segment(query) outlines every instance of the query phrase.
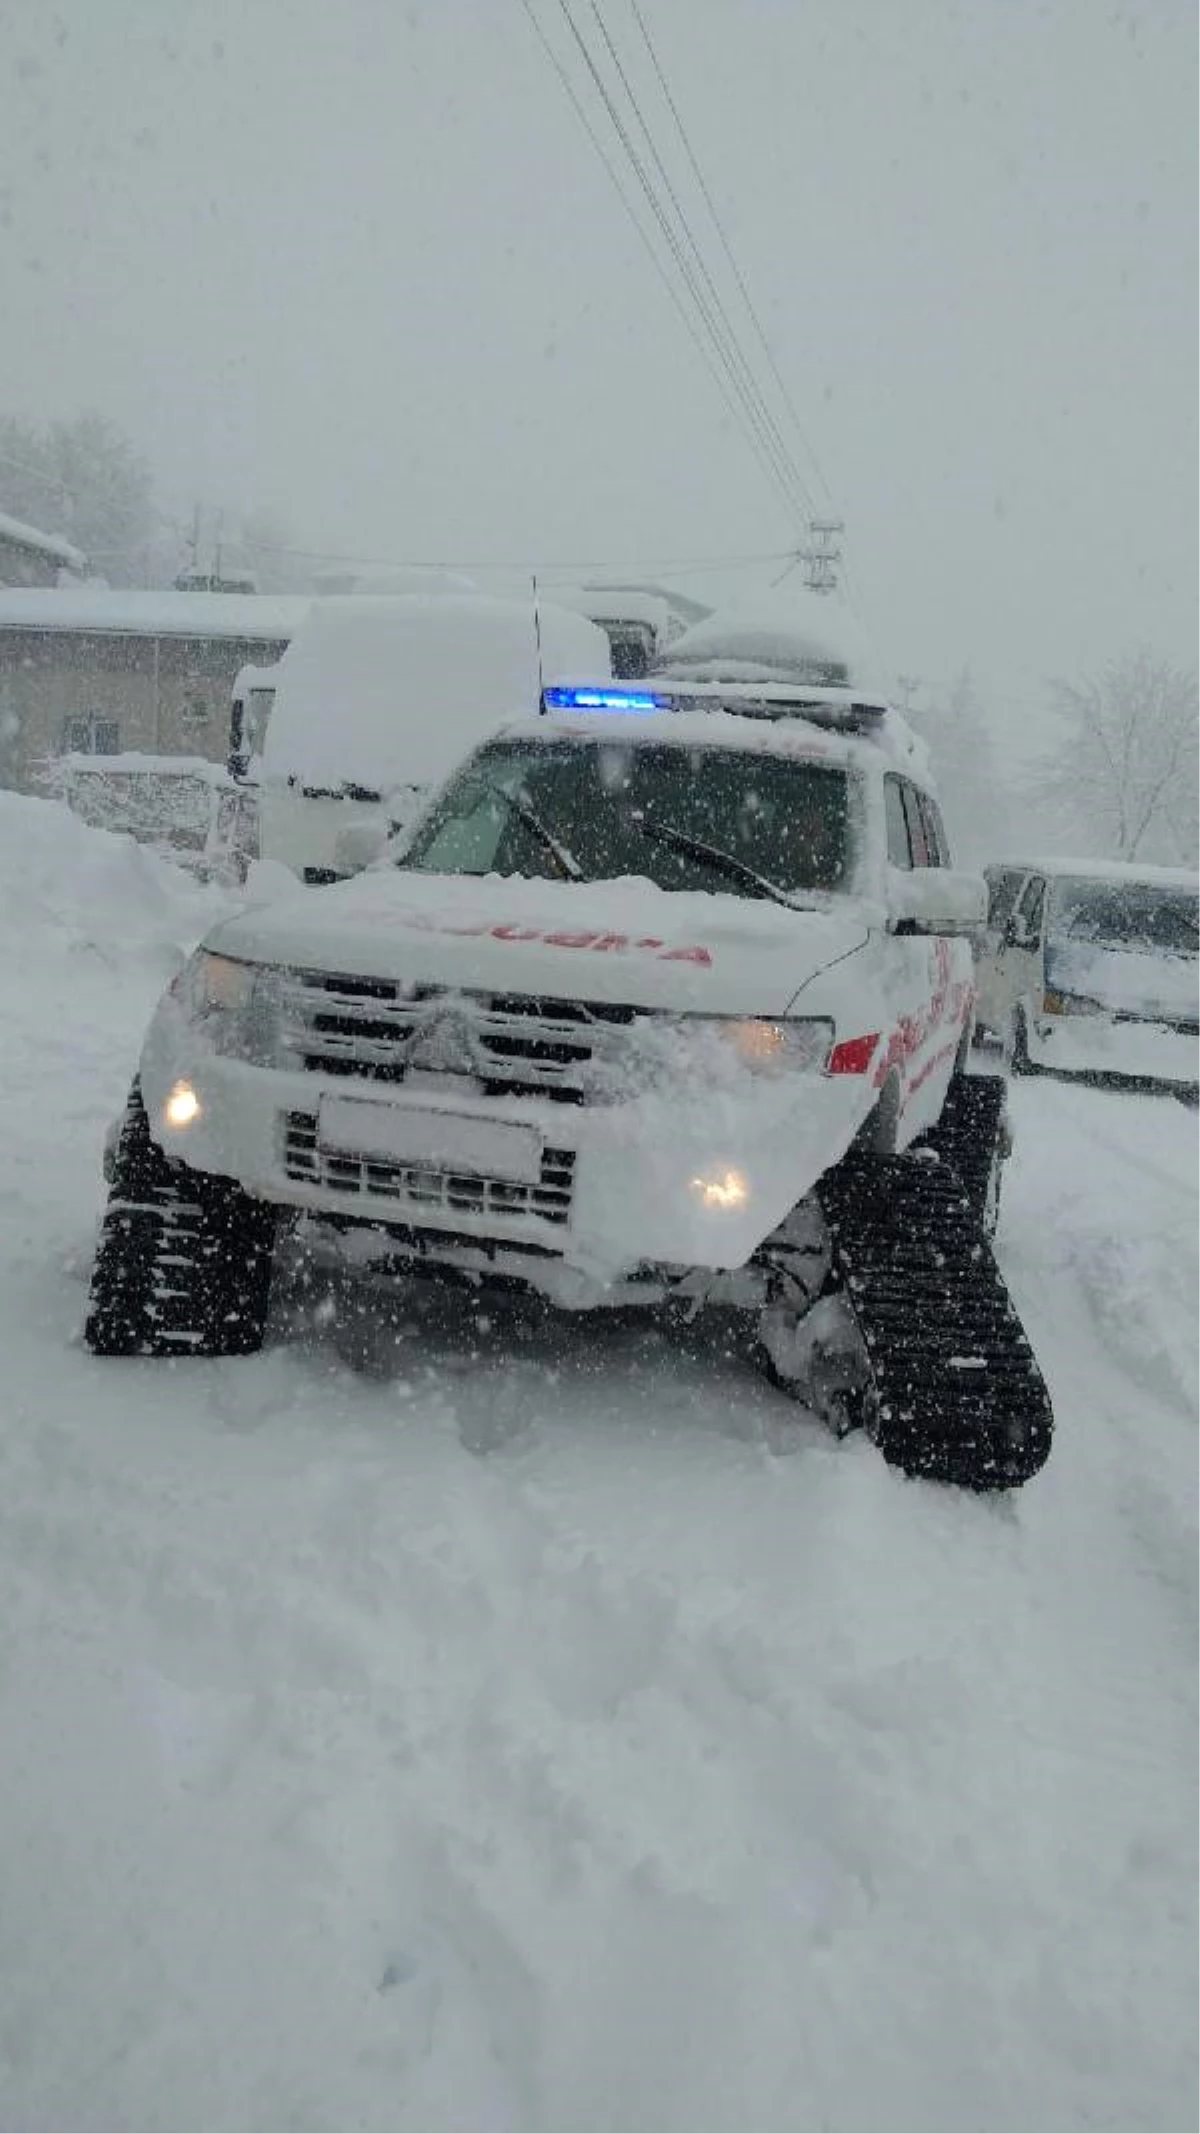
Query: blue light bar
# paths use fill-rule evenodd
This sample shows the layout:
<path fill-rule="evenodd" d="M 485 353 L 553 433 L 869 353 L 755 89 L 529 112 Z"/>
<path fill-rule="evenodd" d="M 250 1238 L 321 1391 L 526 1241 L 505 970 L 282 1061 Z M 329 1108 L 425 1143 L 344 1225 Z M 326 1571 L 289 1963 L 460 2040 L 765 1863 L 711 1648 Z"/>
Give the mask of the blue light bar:
<path fill-rule="evenodd" d="M 555 685 L 543 689 L 542 706 L 544 712 L 581 710 L 641 714 L 654 713 L 671 709 L 671 699 L 653 692 L 628 690 L 604 686 L 579 687 L 567 685 Z"/>

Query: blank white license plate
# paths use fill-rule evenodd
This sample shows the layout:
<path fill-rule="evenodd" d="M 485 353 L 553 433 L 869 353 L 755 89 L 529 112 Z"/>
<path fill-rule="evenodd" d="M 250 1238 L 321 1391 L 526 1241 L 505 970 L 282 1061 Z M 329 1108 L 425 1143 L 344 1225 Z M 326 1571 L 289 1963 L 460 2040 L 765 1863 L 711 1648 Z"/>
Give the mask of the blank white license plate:
<path fill-rule="evenodd" d="M 319 1110 L 318 1141 L 322 1149 L 524 1183 L 537 1182 L 541 1167 L 541 1138 L 537 1131 L 523 1126 L 437 1110 L 374 1103 L 352 1099 L 323 1098 Z"/>

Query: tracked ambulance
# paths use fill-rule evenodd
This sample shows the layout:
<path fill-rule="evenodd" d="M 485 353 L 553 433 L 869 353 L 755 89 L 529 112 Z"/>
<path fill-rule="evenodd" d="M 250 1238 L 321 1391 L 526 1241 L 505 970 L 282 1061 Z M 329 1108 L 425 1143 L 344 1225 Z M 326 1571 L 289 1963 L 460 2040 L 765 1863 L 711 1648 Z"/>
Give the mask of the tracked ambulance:
<path fill-rule="evenodd" d="M 971 942 L 987 912 L 983 881 L 955 871 L 922 747 L 894 711 L 828 660 L 778 659 L 705 626 L 644 684 L 547 687 L 540 714 L 501 725 L 466 756 L 415 824 L 350 881 L 235 915 L 213 931 L 163 997 L 149 1028 L 114 1155 L 85 1336 L 97 1355 L 245 1355 L 263 1343 L 273 1262 L 282 1237 L 316 1255 L 347 1253 L 376 1286 L 436 1282 L 531 1289 L 565 1313 L 631 1306 L 728 1313 L 775 1384 L 840 1435 L 859 1427 L 906 1473 L 986 1491 L 1023 1485 L 1047 1459 L 1053 1422 L 1047 1390 L 990 1248 L 1008 1139 L 1003 1079 L 969 1071 L 975 989 Z"/>

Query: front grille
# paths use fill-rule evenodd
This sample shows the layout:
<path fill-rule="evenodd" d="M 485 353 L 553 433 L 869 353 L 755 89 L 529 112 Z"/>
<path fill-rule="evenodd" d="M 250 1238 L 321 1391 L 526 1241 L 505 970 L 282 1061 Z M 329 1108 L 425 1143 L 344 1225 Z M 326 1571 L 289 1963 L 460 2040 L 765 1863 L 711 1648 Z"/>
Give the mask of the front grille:
<path fill-rule="evenodd" d="M 300 972 L 287 975 L 282 987 L 280 1041 L 311 1072 L 401 1083 L 411 1068 L 469 1076 L 486 1095 L 539 1094 L 576 1105 L 585 1101 L 589 1066 L 600 1051 L 609 1056 L 638 1011 L 628 1006 L 583 1003 L 521 995 L 453 991 L 438 987 L 401 988 L 396 982 Z"/>
<path fill-rule="evenodd" d="M 444 1215 L 468 1213 L 519 1221 L 534 1218 L 560 1227 L 569 1221 L 574 1181 L 575 1151 L 544 1147 L 537 1183 L 520 1183 L 386 1158 L 320 1149 L 316 1115 L 295 1111 L 284 1116 L 284 1170 L 289 1180 L 359 1197 L 382 1216 L 384 1209 L 417 1218 L 432 1211 Z"/>

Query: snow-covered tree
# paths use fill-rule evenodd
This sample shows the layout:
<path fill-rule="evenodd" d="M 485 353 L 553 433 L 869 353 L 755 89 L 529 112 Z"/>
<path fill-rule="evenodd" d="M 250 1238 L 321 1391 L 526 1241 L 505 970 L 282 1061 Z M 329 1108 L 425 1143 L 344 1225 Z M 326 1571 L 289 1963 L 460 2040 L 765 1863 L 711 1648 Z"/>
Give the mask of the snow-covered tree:
<path fill-rule="evenodd" d="M 1198 706 L 1196 673 L 1176 670 L 1144 647 L 1113 660 L 1096 679 L 1055 683 L 1053 705 L 1061 724 L 1061 737 L 1045 758 L 1037 782 L 1037 798 L 1075 848 L 1099 857 L 1195 866 L 1198 852 Z"/>
<path fill-rule="evenodd" d="M 0 507 L 10 515 L 71 541 L 88 555 L 98 573 L 117 586 L 145 583 L 145 558 L 156 529 L 150 473 L 131 443 L 104 418 L 91 413 L 39 427 L 14 417 L 0 417 Z"/>

